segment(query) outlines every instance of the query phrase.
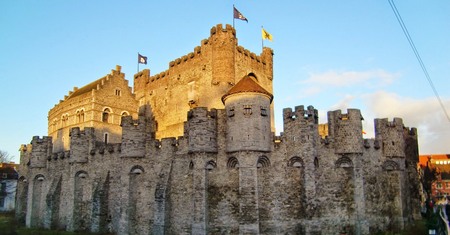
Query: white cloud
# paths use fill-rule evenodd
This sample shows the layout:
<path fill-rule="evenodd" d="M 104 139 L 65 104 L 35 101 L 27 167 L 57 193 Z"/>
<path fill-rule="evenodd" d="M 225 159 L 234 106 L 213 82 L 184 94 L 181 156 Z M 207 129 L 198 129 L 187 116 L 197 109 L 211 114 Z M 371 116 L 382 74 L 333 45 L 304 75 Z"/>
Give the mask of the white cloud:
<path fill-rule="evenodd" d="M 380 91 L 364 96 L 366 114 L 363 114 L 367 121 L 370 122 L 375 118 L 387 118 L 391 120 L 395 117 L 402 118 L 404 125 L 411 128 L 413 127 L 417 128 L 419 141 L 419 150 L 421 154 L 427 154 L 450 153 L 450 123 L 447 119 L 444 112 L 435 97 L 420 100 L 408 97 L 403 97 L 397 94 Z M 445 100 L 446 107 L 450 107 L 450 100 Z"/>
<path fill-rule="evenodd" d="M 346 109 L 351 108 L 351 103 L 356 97 L 352 95 L 347 94 L 347 95 L 343 96 L 345 97 L 337 103 L 331 107 L 331 110 L 348 110 Z"/>
<path fill-rule="evenodd" d="M 363 84 L 374 86 L 375 83 L 378 87 L 392 83 L 393 80 L 400 75 L 396 73 L 392 73 L 385 71 L 381 69 L 376 70 L 360 71 L 350 71 L 338 72 L 333 70 L 322 73 L 311 73 L 308 79 L 301 82 L 304 84 L 311 84 L 315 85 L 339 87 L 356 85 Z"/>

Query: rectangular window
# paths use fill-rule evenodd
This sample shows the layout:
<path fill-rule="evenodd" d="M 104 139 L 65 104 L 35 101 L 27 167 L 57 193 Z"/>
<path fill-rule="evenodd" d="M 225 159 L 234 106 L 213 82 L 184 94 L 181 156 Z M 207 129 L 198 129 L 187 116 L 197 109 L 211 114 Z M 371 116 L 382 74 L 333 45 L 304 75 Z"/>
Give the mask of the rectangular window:
<path fill-rule="evenodd" d="M 7 183 L 3 182 L 1 184 L 0 192 L 6 192 L 6 184 Z"/>
<path fill-rule="evenodd" d="M 234 115 L 234 107 L 230 107 L 227 111 L 228 118 L 229 117 L 233 117 Z"/>
<path fill-rule="evenodd" d="M 244 112 L 244 116 L 250 116 L 252 113 L 252 106 L 250 105 L 245 105 L 243 106 Z"/>
<path fill-rule="evenodd" d="M 441 182 L 437 182 L 436 188 L 441 189 L 442 187 L 442 183 Z"/>
<path fill-rule="evenodd" d="M 261 106 L 261 116 L 267 116 L 267 109 L 265 107 Z"/>
<path fill-rule="evenodd" d="M 2 196 L 0 196 L 0 207 L 4 207 L 5 205 L 5 198 Z"/>
<path fill-rule="evenodd" d="M 121 90 L 120 89 L 116 89 L 115 92 L 116 97 L 117 96 L 121 96 Z"/>

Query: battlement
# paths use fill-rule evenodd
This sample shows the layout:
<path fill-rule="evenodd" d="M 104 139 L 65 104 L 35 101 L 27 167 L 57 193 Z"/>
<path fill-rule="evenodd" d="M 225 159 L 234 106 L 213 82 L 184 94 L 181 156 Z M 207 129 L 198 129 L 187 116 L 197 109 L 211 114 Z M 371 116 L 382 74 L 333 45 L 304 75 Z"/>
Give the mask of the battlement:
<path fill-rule="evenodd" d="M 342 113 L 342 110 L 328 111 L 329 139 L 334 142 L 335 152 L 340 154 L 349 153 L 362 153 L 363 149 L 362 126 L 362 122 L 363 118 L 359 109 L 347 109 L 347 113 Z"/>
<path fill-rule="evenodd" d="M 48 144 L 52 143 L 52 137 L 48 136 L 43 136 L 42 138 L 39 136 L 33 136 L 32 139 L 32 143 L 33 145 L 44 144 Z"/>
<path fill-rule="evenodd" d="M 222 24 L 217 24 L 217 25 L 212 27 L 210 31 L 210 36 L 212 37 L 215 35 L 226 35 L 234 37 L 236 36 L 236 31 L 231 25 L 227 24 L 226 24 L 224 29 Z"/>
<path fill-rule="evenodd" d="M 211 118 L 215 119 L 217 116 L 217 110 L 215 109 L 211 109 L 209 112 L 208 109 L 205 107 L 197 107 L 195 108 L 190 110 L 187 115 L 187 119 L 190 120 L 194 118 L 204 119 L 205 118 Z"/>
<path fill-rule="evenodd" d="M 399 130 L 403 130 L 404 126 L 403 121 L 401 118 L 395 118 L 391 121 L 390 121 L 386 118 L 382 118 L 384 119 L 375 119 L 375 126 L 377 131 L 377 129 L 380 130 L 386 128 L 395 128 Z"/>
<path fill-rule="evenodd" d="M 32 158 L 30 160 L 30 167 L 33 168 L 42 168 L 46 167 L 46 162 L 47 158 L 51 155 L 53 146 L 52 143 L 52 138 L 48 136 L 45 136 L 41 138 L 38 136 L 33 136 L 31 143 L 32 147 L 31 149 L 32 154 Z"/>
<path fill-rule="evenodd" d="M 95 129 L 91 127 L 87 127 L 83 129 L 85 130 L 81 130 L 80 127 L 73 127 L 75 128 L 71 128 L 70 131 L 69 136 L 73 137 L 88 136 L 93 136 L 95 131 Z"/>
<path fill-rule="evenodd" d="M 189 152 L 218 152 L 217 139 L 217 110 L 212 108 L 210 112 L 206 107 L 196 107 L 198 108 L 191 109 L 188 113 L 187 122 L 185 134 L 187 134 L 189 147 Z"/>
<path fill-rule="evenodd" d="M 172 71 L 178 67 L 176 66 L 182 65 L 190 61 L 201 57 L 203 51 L 207 51 L 206 47 L 211 45 L 212 41 L 219 37 L 229 37 L 235 39 L 237 44 L 236 34 L 236 30 L 232 26 L 227 23 L 224 29 L 222 24 L 218 24 L 212 27 L 210 31 L 210 38 L 201 40 L 200 46 L 195 46 L 194 51 L 177 58 L 169 62 L 169 69 L 166 70 L 152 76 L 151 77 L 149 71 L 144 70 L 139 72 L 134 76 L 135 82 L 135 90 L 139 90 L 144 87 L 142 85 L 153 82 L 158 81 L 170 76 L 171 72 Z M 264 66 L 271 63 L 273 55 L 273 50 L 267 47 L 264 47 L 262 52 L 259 56 L 241 46 L 236 45 L 236 50 L 238 54 L 249 58 L 253 61 L 257 62 Z"/>
<path fill-rule="evenodd" d="M 130 129 L 131 128 L 139 129 L 141 128 L 145 128 L 146 123 L 145 117 L 141 116 L 137 117 L 139 118 L 134 120 L 132 116 L 123 116 L 121 120 L 121 124 L 122 128 Z"/>
<path fill-rule="evenodd" d="M 392 122 L 387 120 L 389 119 L 386 118 L 382 119 L 375 119 L 375 137 L 380 140 L 381 140 L 383 152 L 385 156 L 390 157 L 405 157 L 405 142 L 406 136 L 404 136 L 405 132 L 405 128 L 403 122 L 401 118 L 394 118 Z"/>
<path fill-rule="evenodd" d="M 318 118 L 319 118 L 318 114 L 318 110 L 313 107 L 314 106 L 309 105 L 305 111 L 303 104 L 295 107 L 295 111 L 293 113 L 291 108 L 287 108 L 283 109 L 283 119 L 285 124 L 288 122 L 292 122 L 292 121 L 304 123 L 310 122 L 311 123 L 318 124 Z"/>
<path fill-rule="evenodd" d="M 91 150 L 91 149 L 95 148 L 95 140 L 96 142 L 95 133 L 95 129 L 91 127 L 87 127 L 82 130 L 81 131 L 79 127 L 75 127 L 70 129 L 69 135 L 70 137 L 70 156 L 71 154 L 70 162 L 74 162 L 83 163 L 88 161 L 88 156 Z"/>

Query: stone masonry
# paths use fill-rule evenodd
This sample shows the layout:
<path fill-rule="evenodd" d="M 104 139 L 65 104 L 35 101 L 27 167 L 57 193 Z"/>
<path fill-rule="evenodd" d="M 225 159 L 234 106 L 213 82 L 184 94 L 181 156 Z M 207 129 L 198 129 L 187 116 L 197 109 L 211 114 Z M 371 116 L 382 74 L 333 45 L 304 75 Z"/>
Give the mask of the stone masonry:
<path fill-rule="evenodd" d="M 77 96 L 67 97 L 49 116 L 49 136 L 33 137 L 31 144 L 22 145 L 16 208 L 17 219 L 28 227 L 39 227 L 75 231 L 108 232 L 119 234 L 325 234 L 370 234 L 385 230 L 398 231 L 418 218 L 420 201 L 418 190 L 418 175 L 415 167 L 418 160 L 417 132 L 415 128 L 406 128 L 400 118 L 375 120 L 375 139 L 364 139 L 362 133 L 362 115 L 358 109 L 328 111 L 327 135 L 319 135 L 318 112 L 313 106 L 283 109 L 284 132 L 275 137 L 273 130 L 272 50 L 266 47 L 259 57 L 238 45 L 234 29 L 230 26 L 217 25 L 211 29 L 211 36 L 192 52 L 171 62 L 167 71 L 151 76 L 149 70 L 143 70 L 134 76 L 134 92 L 129 94 L 137 103 L 127 98 L 115 107 L 124 107 L 128 115 L 119 114 L 121 119 L 108 128 L 119 128 L 120 139 L 116 141 L 104 141 L 104 121 L 92 122 L 92 126 L 82 125 L 51 127 L 54 118 L 75 115 L 77 110 L 88 110 L 87 104 L 74 100 Z M 123 89 L 126 79 L 109 79 L 112 88 L 105 88 L 104 96 Z M 108 98 L 96 96 L 99 113 L 92 111 L 97 120 L 103 120 L 102 113 Z M 99 94 L 100 86 L 90 84 L 82 88 L 84 94 Z M 69 133 L 57 136 L 58 131 L 65 128 Z M 118 66 L 111 76 L 121 74 Z M 61 144 L 62 137 L 68 141 L 66 145 Z"/>

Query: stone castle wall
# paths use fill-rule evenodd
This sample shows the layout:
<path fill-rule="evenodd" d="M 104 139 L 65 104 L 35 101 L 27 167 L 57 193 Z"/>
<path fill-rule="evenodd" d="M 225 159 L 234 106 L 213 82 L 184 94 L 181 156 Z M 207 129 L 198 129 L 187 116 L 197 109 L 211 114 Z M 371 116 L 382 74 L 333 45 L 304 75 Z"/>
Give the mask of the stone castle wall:
<path fill-rule="evenodd" d="M 119 234 L 208 234 L 225 233 L 276 234 L 280 233 L 299 234 L 333 234 L 345 230 L 360 234 L 369 234 L 388 229 L 399 230 L 412 221 L 418 213 L 416 206 L 419 199 L 414 197 L 414 186 L 418 183 L 410 176 L 416 163 L 403 158 L 386 156 L 378 139 L 393 137 L 384 134 L 391 126 L 390 122 L 378 126 L 377 139 L 360 140 L 360 152 L 342 152 L 339 141 L 319 137 L 317 125 L 317 112 L 311 105 L 305 110 L 299 105 L 293 113 L 290 108 L 284 110 L 285 130 L 278 142 L 272 142 L 269 152 L 253 151 L 227 152 L 227 141 L 225 133 L 229 118 L 225 110 L 193 109 L 186 125 L 189 129 L 183 137 L 158 140 L 151 135 L 141 136 L 152 126 L 153 118 L 149 116 L 133 120 L 127 117 L 123 120 L 125 143 L 105 145 L 95 141 L 94 129 L 72 130 L 71 137 L 73 149 L 64 153 L 51 153 L 51 139 L 34 138 L 31 146 L 23 146 L 22 161 L 30 160 L 30 166 L 22 165 L 21 176 L 26 180 L 28 195 L 18 193 L 18 203 L 28 196 L 25 223 L 32 227 L 61 228 L 74 231 L 113 231 Z M 394 140 L 405 143 L 405 139 L 416 139 L 415 132 L 406 128 L 405 134 Z M 124 144 L 132 140 L 148 139 L 132 147 Z M 212 129 L 214 139 L 196 139 L 191 136 L 210 135 Z M 345 131 L 354 128 L 338 122 L 335 127 Z M 210 122 L 205 128 L 197 128 L 199 123 Z M 139 153 L 135 152 L 136 146 L 143 146 Z M 360 115 L 359 110 L 348 110 Z M 362 129 L 355 128 L 361 134 Z"/>

